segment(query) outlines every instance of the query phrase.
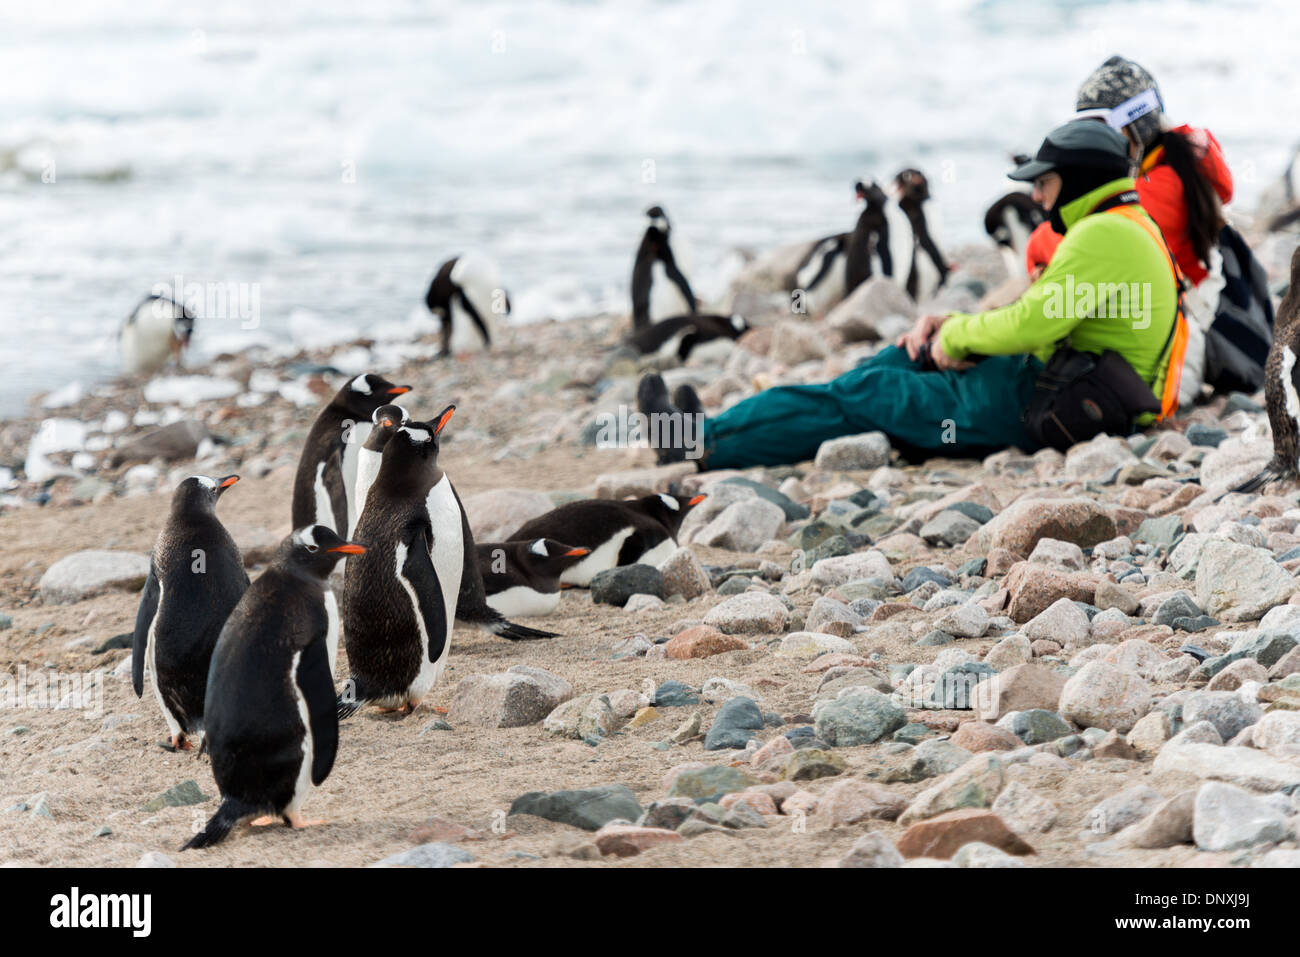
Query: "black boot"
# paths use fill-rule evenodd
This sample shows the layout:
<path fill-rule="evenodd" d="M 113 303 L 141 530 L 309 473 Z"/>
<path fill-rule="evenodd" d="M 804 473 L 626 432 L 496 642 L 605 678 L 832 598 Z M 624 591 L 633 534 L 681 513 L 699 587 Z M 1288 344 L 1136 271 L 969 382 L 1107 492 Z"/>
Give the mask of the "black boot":
<path fill-rule="evenodd" d="M 654 421 L 651 416 L 672 416 L 671 420 L 660 418 L 659 422 L 670 422 L 681 416 L 681 411 L 670 401 L 667 388 L 662 377 L 656 373 L 646 373 L 639 382 L 637 392 L 638 411 L 650 421 Z M 656 462 L 661 465 L 686 461 L 686 449 L 682 447 L 662 447 L 655 446 Z M 656 435 L 653 428 L 649 437 Z"/>
<path fill-rule="evenodd" d="M 695 389 L 687 383 L 683 383 L 672 392 L 672 402 L 681 412 L 692 415 L 703 415 L 704 407 Z"/>

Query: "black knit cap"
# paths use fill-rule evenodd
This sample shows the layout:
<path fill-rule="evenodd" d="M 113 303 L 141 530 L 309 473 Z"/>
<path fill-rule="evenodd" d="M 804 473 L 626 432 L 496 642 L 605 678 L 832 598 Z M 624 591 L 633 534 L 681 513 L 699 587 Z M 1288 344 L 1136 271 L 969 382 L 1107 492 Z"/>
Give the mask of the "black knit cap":
<path fill-rule="evenodd" d="M 1048 134 L 1033 159 L 1010 173 L 1009 177 L 1014 180 L 1031 182 L 1042 175 L 1062 167 L 1079 168 L 1090 168 L 1113 173 L 1116 178 L 1127 175 L 1131 164 L 1126 137 L 1102 122 L 1090 118 L 1067 123 Z"/>

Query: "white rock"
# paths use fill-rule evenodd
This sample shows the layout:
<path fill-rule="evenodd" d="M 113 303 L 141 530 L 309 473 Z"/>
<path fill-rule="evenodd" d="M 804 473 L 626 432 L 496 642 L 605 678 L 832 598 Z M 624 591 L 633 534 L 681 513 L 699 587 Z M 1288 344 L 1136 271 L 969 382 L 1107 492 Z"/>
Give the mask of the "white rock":
<path fill-rule="evenodd" d="M 43 601 L 47 604 L 65 604 L 75 602 L 109 589 L 120 588 L 134 589 L 142 587 L 149 572 L 150 562 L 149 556 L 131 552 L 99 550 L 86 550 L 66 556 L 49 567 L 40 580 L 39 587 Z"/>
<path fill-rule="evenodd" d="M 1137 676 L 1123 672 L 1117 666 L 1101 661 L 1095 661 L 1087 664 L 1067 681 L 1062 691 L 1058 709 L 1062 716 L 1084 727 L 1094 727 L 1126 733 L 1151 709 L 1151 692 L 1146 682 Z"/>
<path fill-rule="evenodd" d="M 1193 824 L 1194 838 L 1199 849 L 1209 851 L 1228 851 L 1280 842 L 1288 837 L 1287 817 L 1274 806 L 1238 787 L 1217 781 L 1211 781 L 1202 785 L 1196 796 Z"/>

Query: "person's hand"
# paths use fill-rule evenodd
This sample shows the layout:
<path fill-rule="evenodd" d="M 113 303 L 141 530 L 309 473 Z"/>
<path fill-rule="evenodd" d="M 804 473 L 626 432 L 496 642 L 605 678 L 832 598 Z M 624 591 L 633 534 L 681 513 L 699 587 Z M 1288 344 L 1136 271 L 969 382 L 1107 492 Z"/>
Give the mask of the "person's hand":
<path fill-rule="evenodd" d="M 940 315 L 924 315 L 917 320 L 911 330 L 899 337 L 896 343 L 897 347 L 905 349 L 910 359 L 915 362 L 921 356 L 923 348 L 934 336 L 947 317 Z"/>
<path fill-rule="evenodd" d="M 976 364 L 968 360 L 955 360 L 944 351 L 938 338 L 934 337 L 930 345 L 930 357 L 936 369 L 943 371 L 963 371 L 971 368 Z"/>

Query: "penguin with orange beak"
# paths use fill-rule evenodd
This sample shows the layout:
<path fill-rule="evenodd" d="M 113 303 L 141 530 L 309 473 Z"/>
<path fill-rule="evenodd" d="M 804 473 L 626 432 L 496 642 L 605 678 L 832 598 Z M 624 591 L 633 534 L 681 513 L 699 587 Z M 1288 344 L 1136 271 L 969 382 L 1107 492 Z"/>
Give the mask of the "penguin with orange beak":
<path fill-rule="evenodd" d="M 137 697 L 142 697 L 146 664 L 151 674 L 155 695 L 170 734 L 167 750 L 189 750 L 192 746 L 185 736 L 201 732 L 204 722 L 206 686 L 210 659 L 225 621 L 250 584 L 237 546 L 215 513 L 215 505 L 223 493 L 240 479 L 236 474 L 219 479 L 198 475 L 183 479 L 173 495 L 171 509 L 151 556 L 150 570 L 139 603 L 133 637 L 132 682 Z"/>
<path fill-rule="evenodd" d="M 322 822 L 306 821 L 300 807 L 313 786 L 319 786 L 330 773 L 337 752 L 338 726 L 329 647 L 332 635 L 337 636 L 337 618 L 327 610 L 328 579 L 339 559 L 365 557 L 366 546 L 343 539 L 328 527 L 317 525 L 299 528 L 282 541 L 271 564 L 246 591 L 224 625 L 214 651 L 207 681 L 206 742 L 222 801 L 208 824 L 185 844 L 184 849 L 207 847 L 223 840 L 236 825 L 270 823 L 276 816 L 295 829 Z"/>
<path fill-rule="evenodd" d="M 570 546 L 545 537 L 536 539 L 475 544 L 475 548 L 486 591 L 486 600 L 489 606 L 509 618 L 550 615 L 558 609 L 561 595 L 560 576 L 590 553 L 588 548 Z"/>

